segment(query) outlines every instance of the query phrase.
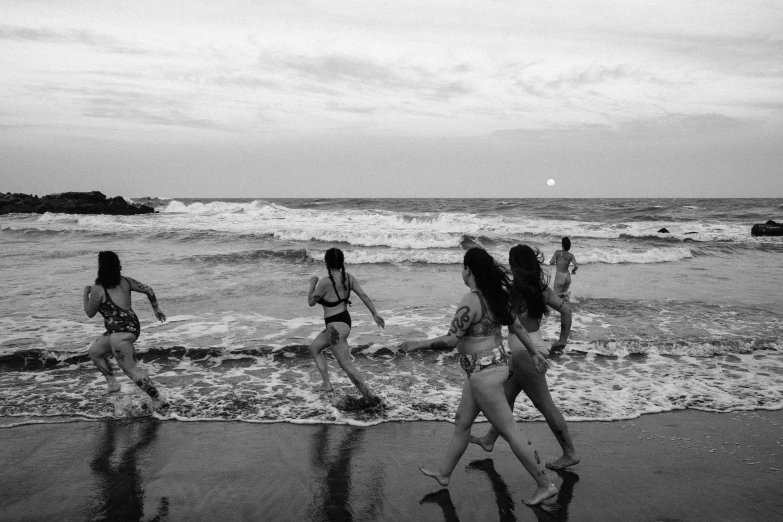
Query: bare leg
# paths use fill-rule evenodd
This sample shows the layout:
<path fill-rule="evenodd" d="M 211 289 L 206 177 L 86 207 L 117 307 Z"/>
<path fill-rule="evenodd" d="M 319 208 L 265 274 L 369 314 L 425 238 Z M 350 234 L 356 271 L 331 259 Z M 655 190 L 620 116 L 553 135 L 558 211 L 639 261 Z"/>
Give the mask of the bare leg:
<path fill-rule="evenodd" d="M 115 359 L 122 370 L 139 388 L 150 396 L 153 400 L 153 407 L 160 408 L 168 406 L 168 402 L 165 398 L 157 389 L 145 371 L 139 369 L 136 364 L 135 357 L 135 352 L 133 343 L 137 337 L 130 333 L 113 333 L 110 337 L 112 350 L 114 353 Z"/>
<path fill-rule="evenodd" d="M 316 367 L 321 376 L 323 383 L 321 389 L 328 392 L 333 391 L 333 387 L 330 381 L 328 365 L 322 352 L 326 348 L 330 346 L 329 341 L 329 330 L 324 330 L 314 339 L 309 348 L 310 352 L 313 357 Z"/>
<path fill-rule="evenodd" d="M 472 392 L 476 403 L 487 418 L 509 444 L 516 457 L 534 479 L 538 486 L 535 492 L 523 502 L 528 505 L 534 505 L 557 494 L 557 490 L 551 481 L 542 465 L 537 451 L 533 450 L 529 440 L 523 439 L 521 434 L 516 428 L 516 423 L 503 391 L 503 383 L 507 376 L 507 370 L 503 368 L 486 370 L 473 374 L 470 379 Z"/>
<path fill-rule="evenodd" d="M 105 377 L 107 381 L 107 392 L 112 393 L 117 392 L 121 389 L 121 385 L 117 381 L 110 362 L 108 358 L 111 354 L 111 343 L 108 335 L 102 335 L 89 347 L 89 356 L 92 361 Z"/>
<path fill-rule="evenodd" d="M 513 372 L 512 385 L 507 384 L 505 389 L 509 404 L 513 407 L 513 402 L 509 392 L 516 390 L 524 391 L 534 405 L 543 415 L 550 429 L 555 436 L 563 452 L 561 458 L 546 463 L 546 467 L 553 469 L 562 469 L 576 464 L 580 462 L 564 417 L 553 401 L 548 386 L 545 375 L 537 372 L 534 363 L 527 352 L 521 351 L 515 351 L 512 357 L 511 365 Z M 491 451 L 495 441 L 499 435 L 493 426 L 483 438 L 471 437 L 471 441 L 482 446 L 486 451 Z"/>
<path fill-rule="evenodd" d="M 356 387 L 367 401 L 371 401 L 376 398 L 369 390 L 361 373 L 356 369 L 351 360 L 347 338 L 350 332 L 350 327 L 345 323 L 335 322 L 328 325 L 327 330 L 332 351 L 339 364 L 351 381 Z"/>
<path fill-rule="evenodd" d="M 450 444 L 441 466 L 436 470 L 419 466 L 420 470 L 426 475 L 434 478 L 443 486 L 447 486 L 450 480 L 450 476 L 468 446 L 471 427 L 480 410 L 474 400 L 470 380 L 466 378 L 463 387 L 462 395 L 455 418 L 454 430 Z"/>
<path fill-rule="evenodd" d="M 487 452 L 491 452 L 494 448 L 494 444 L 499 436 L 499 432 L 494 427 L 490 425 L 490 428 L 484 436 L 480 437 L 471 435 L 470 442 L 478 445 Z M 513 409 L 516 398 L 522 390 L 518 380 L 512 377 L 506 379 L 504 386 L 504 392 L 513 415 Z"/>

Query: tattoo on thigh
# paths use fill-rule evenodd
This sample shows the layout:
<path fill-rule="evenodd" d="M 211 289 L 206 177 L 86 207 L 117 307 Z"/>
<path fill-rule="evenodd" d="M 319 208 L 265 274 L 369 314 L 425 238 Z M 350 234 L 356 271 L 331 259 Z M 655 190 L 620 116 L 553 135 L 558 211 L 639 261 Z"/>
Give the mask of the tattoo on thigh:
<path fill-rule="evenodd" d="M 339 345 L 340 337 L 339 333 L 336 328 L 330 326 L 329 329 L 329 341 L 330 347 L 335 347 L 338 343 Z"/>
<path fill-rule="evenodd" d="M 534 454 L 537 464 L 541 464 L 540 458 L 537 452 L 537 450 L 534 450 Z"/>
<path fill-rule="evenodd" d="M 114 350 L 114 354 L 115 358 L 118 362 L 124 362 L 125 358 L 124 354 L 119 350 Z"/>
<path fill-rule="evenodd" d="M 138 387 L 146 393 L 153 399 L 157 399 L 159 395 L 159 392 L 148 377 L 143 377 L 134 382 Z"/>

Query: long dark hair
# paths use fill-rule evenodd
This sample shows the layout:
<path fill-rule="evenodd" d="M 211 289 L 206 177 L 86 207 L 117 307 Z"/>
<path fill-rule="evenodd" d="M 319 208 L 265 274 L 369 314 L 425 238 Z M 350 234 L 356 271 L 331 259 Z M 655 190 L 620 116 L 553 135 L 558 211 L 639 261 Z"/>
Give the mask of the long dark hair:
<path fill-rule="evenodd" d="M 501 266 L 497 264 L 491 255 L 481 248 L 475 247 L 468 250 L 464 257 L 463 265 L 470 270 L 474 276 L 477 287 L 481 292 L 496 320 L 505 325 L 511 324 L 514 320 L 514 315 L 509 304 L 508 295 L 506 290 L 511 284 L 506 270 Z"/>
<path fill-rule="evenodd" d="M 119 258 L 116 253 L 109 251 L 100 251 L 98 257 L 98 276 L 94 282 L 106 288 L 112 288 L 116 286 L 120 283 L 122 266 L 121 266 Z"/>
<path fill-rule="evenodd" d="M 509 262 L 513 278 L 510 299 L 512 306 L 517 313 L 527 312 L 529 317 L 539 320 L 545 315 L 549 314 L 545 299 L 545 293 L 548 285 L 549 279 L 541 267 L 543 260 L 543 254 L 539 251 L 528 246 L 519 244 L 512 248 L 509 253 Z"/>
<path fill-rule="evenodd" d="M 326 251 L 324 258 L 328 271 L 328 274 L 336 293 L 337 291 L 335 281 L 330 271 L 339 269 L 341 272 L 341 282 L 344 287 L 346 286 L 346 276 L 344 264 L 344 254 L 339 248 L 331 248 Z M 340 299 L 339 294 L 337 294 L 337 298 Z"/>

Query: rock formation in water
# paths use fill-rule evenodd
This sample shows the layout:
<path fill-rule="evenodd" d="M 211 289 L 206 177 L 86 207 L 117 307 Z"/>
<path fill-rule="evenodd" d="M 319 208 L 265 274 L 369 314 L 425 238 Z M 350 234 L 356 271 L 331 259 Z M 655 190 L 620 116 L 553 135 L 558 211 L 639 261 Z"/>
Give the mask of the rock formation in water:
<path fill-rule="evenodd" d="M 146 214 L 155 212 L 154 208 L 144 205 L 133 205 L 120 196 L 109 198 L 97 191 L 90 192 L 69 192 L 44 196 L 40 198 L 37 196 L 24 194 L 0 193 L 0 215 L 12 213 L 35 213 L 42 214 L 48 212 L 56 213 L 87 214 L 129 215 Z"/>

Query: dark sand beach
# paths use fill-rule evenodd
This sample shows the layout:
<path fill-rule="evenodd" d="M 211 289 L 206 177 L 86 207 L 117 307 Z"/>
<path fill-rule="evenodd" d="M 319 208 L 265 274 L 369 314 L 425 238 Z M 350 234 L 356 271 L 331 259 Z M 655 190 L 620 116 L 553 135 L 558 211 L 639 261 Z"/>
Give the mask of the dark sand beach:
<path fill-rule="evenodd" d="M 387 423 L 370 427 L 338 425 L 257 424 L 234 422 L 180 422 L 146 419 L 28 425 L 0 430 L 1 520 L 398 520 L 570 520 L 577 521 L 774 520 L 783 508 L 780 492 L 783 475 L 783 411 L 716 413 L 678 411 L 646 416 L 631 421 L 571 423 L 573 436 L 584 460 L 570 472 L 557 473 L 558 496 L 535 509 L 522 505 L 522 498 L 533 490 L 533 482 L 513 457 L 507 444 L 500 441 L 491 455 L 472 444 L 455 471 L 449 488 L 443 488 L 417 471 L 417 464 L 439 462 L 453 427 L 445 422 Z M 557 445 L 543 422 L 527 422 L 520 425 L 547 459 L 557 457 Z M 487 423 L 473 428 L 483 432 Z"/>

